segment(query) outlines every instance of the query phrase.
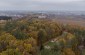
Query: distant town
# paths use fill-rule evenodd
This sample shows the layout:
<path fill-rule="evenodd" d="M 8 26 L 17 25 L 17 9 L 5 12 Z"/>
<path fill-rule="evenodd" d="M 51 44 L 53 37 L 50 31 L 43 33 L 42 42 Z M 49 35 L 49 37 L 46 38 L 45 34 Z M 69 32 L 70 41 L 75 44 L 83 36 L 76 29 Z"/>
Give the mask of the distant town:
<path fill-rule="evenodd" d="M 30 12 L 22 11 L 24 12 L 20 11 L 22 12 L 18 11 L 19 12 L 15 11 L 0 11 L 0 23 L 6 22 L 7 21 L 20 19 L 28 17 L 26 18 L 34 18 L 47 19 L 51 19 L 55 21 L 56 20 L 60 22 L 68 23 L 70 20 L 70 23 L 75 23 L 73 22 L 81 23 L 83 26 L 85 24 L 84 19 L 85 21 L 85 11 L 74 11 L 76 12 L 72 11 L 66 11 L 68 12 L 62 11 L 53 12 L 49 11 L 51 12 L 46 11 L 48 12 L 43 11 L 35 12 Z"/>

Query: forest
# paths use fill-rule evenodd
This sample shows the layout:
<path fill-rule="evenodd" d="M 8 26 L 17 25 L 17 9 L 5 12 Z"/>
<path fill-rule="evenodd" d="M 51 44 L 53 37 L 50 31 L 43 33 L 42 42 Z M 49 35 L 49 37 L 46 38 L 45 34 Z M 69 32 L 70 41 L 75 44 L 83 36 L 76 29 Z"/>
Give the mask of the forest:
<path fill-rule="evenodd" d="M 25 19 L 21 18 L 23 19 L 17 20 L 8 21 L 4 23 L 0 23 L 0 55 L 85 55 L 85 29 L 84 27 L 82 27 L 75 25 L 69 25 L 69 24 L 67 25 L 61 24 L 57 22 L 55 22 L 50 19 L 46 19 L 32 18 L 23 18 Z"/>

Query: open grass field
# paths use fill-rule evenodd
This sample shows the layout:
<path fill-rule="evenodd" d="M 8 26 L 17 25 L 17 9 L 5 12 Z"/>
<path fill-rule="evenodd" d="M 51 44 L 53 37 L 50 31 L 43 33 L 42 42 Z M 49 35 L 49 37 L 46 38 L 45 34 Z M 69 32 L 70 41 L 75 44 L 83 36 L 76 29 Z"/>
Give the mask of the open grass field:
<path fill-rule="evenodd" d="M 78 20 L 76 19 L 77 20 L 73 19 L 54 19 L 53 21 L 64 24 L 75 25 L 83 27 L 85 27 L 85 20 L 83 19 Z"/>

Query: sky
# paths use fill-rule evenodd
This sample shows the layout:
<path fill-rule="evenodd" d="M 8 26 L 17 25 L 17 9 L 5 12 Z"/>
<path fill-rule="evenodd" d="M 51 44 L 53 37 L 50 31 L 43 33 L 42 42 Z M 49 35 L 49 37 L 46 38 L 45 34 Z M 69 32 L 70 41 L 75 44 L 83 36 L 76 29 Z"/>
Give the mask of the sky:
<path fill-rule="evenodd" d="M 58 11 L 56 10 L 65 11 L 85 11 L 85 0 L 0 0 L 0 10 L 22 10 L 35 11 Z"/>

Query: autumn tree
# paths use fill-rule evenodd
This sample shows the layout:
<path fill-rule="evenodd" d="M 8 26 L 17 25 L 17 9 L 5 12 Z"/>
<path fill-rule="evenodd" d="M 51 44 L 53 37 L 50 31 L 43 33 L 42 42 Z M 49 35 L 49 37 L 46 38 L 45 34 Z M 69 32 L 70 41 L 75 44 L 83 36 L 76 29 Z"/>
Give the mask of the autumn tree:
<path fill-rule="evenodd" d="M 45 41 L 46 37 L 47 34 L 46 34 L 45 30 L 41 29 L 40 29 L 38 33 L 38 44 L 40 47 L 40 48 L 44 47 L 42 46 L 44 41 Z"/>

